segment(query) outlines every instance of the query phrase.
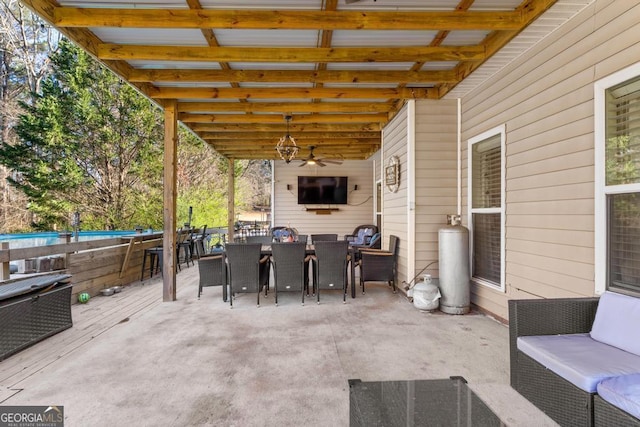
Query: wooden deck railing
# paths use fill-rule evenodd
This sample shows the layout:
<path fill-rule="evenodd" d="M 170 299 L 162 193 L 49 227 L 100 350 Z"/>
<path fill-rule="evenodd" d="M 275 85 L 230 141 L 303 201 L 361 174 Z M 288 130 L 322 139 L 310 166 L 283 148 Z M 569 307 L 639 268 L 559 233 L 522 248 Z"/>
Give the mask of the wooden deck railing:
<path fill-rule="evenodd" d="M 71 274 L 73 283 L 72 300 L 76 300 L 75 296 L 79 293 L 86 292 L 93 296 L 103 288 L 119 285 L 124 285 L 140 279 L 142 260 L 144 249 L 162 244 L 162 233 L 145 233 L 133 236 L 65 243 L 27 248 L 8 249 L 8 244 L 3 242 L 0 252 L 0 281 L 9 279 L 9 263 L 13 261 L 28 260 L 46 257 L 64 258 L 64 267 L 61 271 Z M 12 278 L 22 275 L 14 274 Z"/>

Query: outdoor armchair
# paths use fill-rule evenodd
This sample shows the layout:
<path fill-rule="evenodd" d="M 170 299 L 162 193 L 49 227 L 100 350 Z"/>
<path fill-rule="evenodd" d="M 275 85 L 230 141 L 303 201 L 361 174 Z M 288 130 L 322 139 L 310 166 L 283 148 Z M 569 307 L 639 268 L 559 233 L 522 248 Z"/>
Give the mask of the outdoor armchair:
<path fill-rule="evenodd" d="M 365 292 L 365 282 L 370 281 L 377 281 L 386 282 L 393 287 L 393 292 L 396 293 L 397 273 L 397 259 L 399 247 L 399 239 L 396 235 L 391 235 L 389 241 L 389 250 L 360 250 L 359 260 L 360 272 L 360 280 L 363 295 Z"/>
<path fill-rule="evenodd" d="M 381 249 L 381 237 L 380 233 L 376 233 L 369 239 L 368 243 L 364 244 L 359 244 L 351 243 L 350 241 L 350 246 L 356 249 L 362 250 L 375 249 Z"/>
<path fill-rule="evenodd" d="M 344 240 L 348 241 L 353 245 L 368 245 L 373 236 L 379 231 L 377 226 L 370 224 L 366 224 L 357 226 L 351 234 L 344 236 Z"/>
<path fill-rule="evenodd" d="M 276 242 L 295 241 L 297 240 L 298 233 L 296 229 L 294 228 L 279 226 L 271 228 L 271 234 L 272 240 Z"/>
<path fill-rule="evenodd" d="M 226 269 L 224 263 L 224 258 L 222 254 L 216 255 L 208 254 L 210 255 L 202 255 L 198 261 L 199 275 L 198 298 L 199 299 L 204 287 L 215 286 L 223 286 L 223 301 L 227 302 L 227 290 Z"/>

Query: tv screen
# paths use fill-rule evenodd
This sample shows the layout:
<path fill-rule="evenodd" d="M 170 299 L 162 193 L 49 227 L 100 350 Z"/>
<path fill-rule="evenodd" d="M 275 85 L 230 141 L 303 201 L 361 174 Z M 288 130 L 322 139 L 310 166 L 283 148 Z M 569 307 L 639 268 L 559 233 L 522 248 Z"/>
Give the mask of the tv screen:
<path fill-rule="evenodd" d="M 347 204 L 347 192 L 348 177 L 305 176 L 298 176 L 298 204 Z"/>

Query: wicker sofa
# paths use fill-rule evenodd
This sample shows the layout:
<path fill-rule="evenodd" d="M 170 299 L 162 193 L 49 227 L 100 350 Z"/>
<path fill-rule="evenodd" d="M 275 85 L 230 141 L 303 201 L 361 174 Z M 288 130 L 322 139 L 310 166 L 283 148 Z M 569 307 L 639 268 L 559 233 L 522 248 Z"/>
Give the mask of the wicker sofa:
<path fill-rule="evenodd" d="M 554 372 L 555 367 L 548 368 L 518 348 L 518 337 L 547 336 L 567 336 L 571 334 L 588 334 L 592 332 L 599 302 L 598 298 L 565 298 L 561 299 L 509 300 L 509 312 L 511 379 L 511 386 L 562 426 L 596 426 L 629 425 L 640 426 L 640 420 L 622 410 L 603 399 L 593 391 L 586 391 Z M 599 347 L 604 344 L 596 343 Z"/>

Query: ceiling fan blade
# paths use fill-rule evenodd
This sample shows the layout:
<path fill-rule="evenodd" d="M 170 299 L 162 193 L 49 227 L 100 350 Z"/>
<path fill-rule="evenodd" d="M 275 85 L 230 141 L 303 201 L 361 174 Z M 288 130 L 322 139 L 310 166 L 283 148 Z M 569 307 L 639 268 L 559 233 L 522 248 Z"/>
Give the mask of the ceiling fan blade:
<path fill-rule="evenodd" d="M 327 165 L 323 163 L 323 162 L 318 159 L 316 159 L 315 164 L 321 167 L 325 167 Z"/>
<path fill-rule="evenodd" d="M 307 161 L 305 160 L 303 160 L 299 166 L 300 167 L 306 166 L 307 165 Z"/>
<path fill-rule="evenodd" d="M 325 163 L 340 165 L 342 164 L 342 160 L 332 159 L 317 159 Z"/>

